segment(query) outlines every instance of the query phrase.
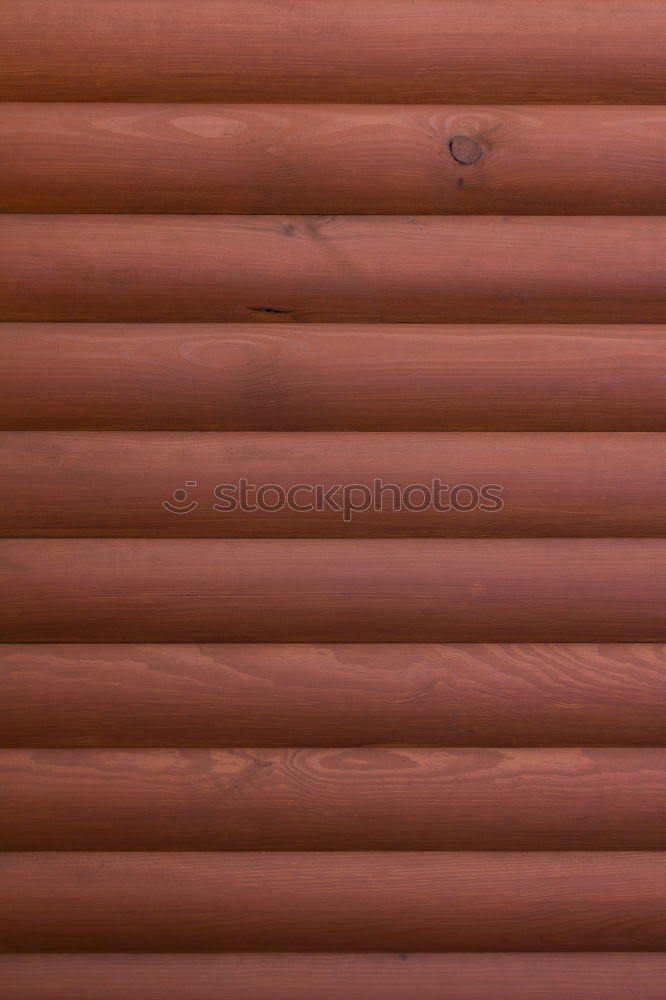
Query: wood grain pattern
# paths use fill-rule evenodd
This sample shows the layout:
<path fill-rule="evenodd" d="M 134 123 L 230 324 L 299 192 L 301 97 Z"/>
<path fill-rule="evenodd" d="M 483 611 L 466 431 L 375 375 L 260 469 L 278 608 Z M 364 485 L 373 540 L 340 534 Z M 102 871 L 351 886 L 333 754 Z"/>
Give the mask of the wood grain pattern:
<path fill-rule="evenodd" d="M 666 846 L 666 749 L 605 748 L 585 749 L 429 749 L 379 748 L 296 749 L 0 750 L 0 851 L 131 851 L 407 851 L 664 850 Z"/>
<path fill-rule="evenodd" d="M 666 746 L 666 646 L 646 644 L 489 645 L 485 644 L 319 644 L 250 645 L 10 644 L 0 645 L 0 745 L 10 747 L 133 747 L 335 746 L 390 745 L 555 747 L 572 746 Z"/>
<path fill-rule="evenodd" d="M 1 855 L 0 939 L 6 952 L 323 951 L 452 951 L 465 952 L 658 951 L 666 949 L 666 852 L 642 852 L 348 853 L 161 853 L 26 852 Z"/>
<path fill-rule="evenodd" d="M 344 0 L 225 0 L 193 0 L 185 7 L 177 0 L 112 0 L 101 5 L 78 0 L 6 0 L 3 15 L 4 36 L 0 48 L 0 98 L 15 100 L 67 100 L 408 101 L 490 101 L 663 102 L 666 83 L 666 17 L 661 0 L 615 0 L 610 11 L 606 0 L 590 0 L 584 5 L 556 0 L 507 0 L 500 5 L 492 0 L 383 0 L 380 17 L 374 0 L 357 0 L 352 6 Z"/>
<path fill-rule="evenodd" d="M 666 106 L 595 107 L 520 105 L 497 107 L 454 105 L 327 105 L 8 103 L 0 106 L 0 212 L 50 212 L 326 214 L 382 213 L 393 214 L 662 214 L 666 213 Z M 456 145 L 464 137 L 473 155 L 456 159 Z"/>
<path fill-rule="evenodd" d="M 232 322 L 236 321 L 361 322 L 666 322 L 666 217 L 555 217 L 227 216 L 4 215 L 1 220 L 4 240 L 0 250 L 0 320 L 43 320 Z"/>
<path fill-rule="evenodd" d="M 666 539 L 598 539 L 293 540 L 5 539 L 0 544 L 1 587 L 0 640 L 8 642 L 338 642 L 342 641 L 475 642 L 662 642 L 666 640 Z"/>
<path fill-rule="evenodd" d="M 101 433 L 73 432 L 0 432 L 0 462 L 8 483 L 0 495 L 0 534 L 8 536 L 69 537 L 497 537 L 594 536 L 657 537 L 666 534 L 666 434 L 562 434 L 268 433 Z M 250 486 L 244 497 L 243 480 Z"/>
<path fill-rule="evenodd" d="M 351 430 L 666 431 L 666 327 L 658 325 L 455 325 L 197 324 L 168 324 L 0 323 L 0 428 L 14 430 Z"/>
<path fill-rule="evenodd" d="M 666 367 L 666 14 L 660 0 L 543 0 L 357 0 L 144 0 L 7 0 L 0 59 L 0 350 L 10 355 L 0 419 L 0 460 L 9 482 L 0 504 L 0 553 L 0 700 L 11 725 L 0 743 L 0 975 L 9 978 L 9 1000 L 114 1000 L 118 997 L 253 1000 L 307 997 L 520 997 L 657 1000 L 666 978 L 666 747 L 663 728 L 666 633 L 665 373 Z M 211 506 L 216 484 L 246 477 L 289 489 L 304 484 L 441 481 L 502 491 L 501 510 L 357 511 L 347 524 L 338 511 L 224 512 Z M 162 502 L 195 488 L 196 513 L 176 518 Z"/>
<path fill-rule="evenodd" d="M 153 954 L 91 955 L 41 954 L 0 956 L 0 975 L 6 1000 L 149 1000 L 220 1000 L 220 983 L 224 984 L 224 1000 L 320 1000 L 441 1000 L 444 983 L 447 1000 L 488 1000 L 489 995 L 502 1000 L 568 1000 L 579 992 L 588 1000 L 621 1000 L 624 996 L 640 1000 L 663 1000 L 663 984 L 666 977 L 666 956 L 648 953 L 536 954 L 434 954 L 430 953 L 344 954 L 240 954 Z"/>

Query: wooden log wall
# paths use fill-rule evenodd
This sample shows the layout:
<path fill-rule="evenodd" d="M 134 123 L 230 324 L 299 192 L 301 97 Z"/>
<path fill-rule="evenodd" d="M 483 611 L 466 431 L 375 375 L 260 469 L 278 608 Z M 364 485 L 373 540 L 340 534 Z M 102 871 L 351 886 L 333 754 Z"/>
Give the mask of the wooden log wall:
<path fill-rule="evenodd" d="M 0 54 L 0 545 L 0 983 L 3 1000 L 214 1000 L 442 1000 L 664 1000 L 666 971 L 666 9 L 660 0 L 246 0 L 4 0 Z"/>

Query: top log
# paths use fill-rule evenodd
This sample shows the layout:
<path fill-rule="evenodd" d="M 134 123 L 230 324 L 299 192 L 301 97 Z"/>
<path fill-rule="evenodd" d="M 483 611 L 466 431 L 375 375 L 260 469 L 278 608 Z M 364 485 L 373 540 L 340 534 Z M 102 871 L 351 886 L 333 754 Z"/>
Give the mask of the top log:
<path fill-rule="evenodd" d="M 26 100 L 375 101 L 496 102 L 615 102 L 662 103 L 666 86 L 666 6 L 658 0 L 589 0 L 584 5 L 570 0 L 446 0 L 238 0 L 104 0 L 5 0 L 0 48 L 0 100 Z"/>

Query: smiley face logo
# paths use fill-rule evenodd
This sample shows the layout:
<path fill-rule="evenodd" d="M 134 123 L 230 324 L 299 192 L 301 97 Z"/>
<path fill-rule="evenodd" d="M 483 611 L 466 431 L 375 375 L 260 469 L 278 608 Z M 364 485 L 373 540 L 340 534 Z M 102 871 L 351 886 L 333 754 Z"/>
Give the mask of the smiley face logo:
<path fill-rule="evenodd" d="M 162 505 L 167 511 L 177 514 L 184 514 L 192 512 L 199 504 L 194 500 L 188 500 L 188 493 L 186 489 L 178 488 L 173 492 L 171 501 L 167 500 L 162 501 Z M 186 481 L 185 487 L 196 487 L 197 481 Z"/>

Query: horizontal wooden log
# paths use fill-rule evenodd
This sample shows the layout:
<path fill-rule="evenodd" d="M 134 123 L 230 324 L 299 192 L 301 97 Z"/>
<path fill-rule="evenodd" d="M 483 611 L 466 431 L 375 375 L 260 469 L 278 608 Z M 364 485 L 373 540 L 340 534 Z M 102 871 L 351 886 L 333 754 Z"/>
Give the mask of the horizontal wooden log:
<path fill-rule="evenodd" d="M 666 210 L 666 108 L 641 106 L 595 107 L 520 105 L 487 108 L 464 105 L 327 105 L 8 103 L 0 107 L 0 141 L 6 153 L 0 166 L 0 212 L 50 212 L 326 214 L 382 213 L 393 214 L 664 214 Z"/>
<path fill-rule="evenodd" d="M 1 855 L 0 934 L 5 952 L 43 952 L 396 951 L 518 952 L 657 951 L 666 950 L 666 852 L 570 852 L 352 853 L 169 853 L 21 852 Z"/>
<path fill-rule="evenodd" d="M 185 7 L 176 0 L 115 0 L 99 5 L 80 0 L 6 0 L 0 49 L 0 98 L 14 100 L 58 100 L 419 101 L 534 101 L 663 102 L 666 83 L 666 17 L 660 0 L 616 0 L 610 12 L 606 0 L 590 0 L 584 7 L 574 2 L 512 0 L 499 4 L 490 0 L 420 0 L 383 0 L 380 17 L 374 0 L 311 0 L 290 4 L 253 0 L 193 0 Z"/>
<path fill-rule="evenodd" d="M 654 323 L 666 321 L 666 217 L 531 217 L 206 216 L 2 215 L 3 242 L 0 251 L 0 320 L 36 320 L 245 322 L 571 322 Z"/>
<path fill-rule="evenodd" d="M 666 539 L 298 540 L 3 539 L 0 545 L 0 639 L 5 642 L 554 642 L 662 642 L 666 640 Z"/>
<path fill-rule="evenodd" d="M 666 534 L 666 434 L 544 434 L 284 433 L 0 432 L 0 462 L 8 483 L 0 495 L 0 534 L 5 536 L 72 537 L 496 537 L 595 536 L 656 537 Z"/>
<path fill-rule="evenodd" d="M 325 646 L 259 644 L 223 645 L 42 644 L 0 645 L 0 745 L 19 747 L 111 747 L 358 746 L 362 745 L 540 747 L 587 746 L 666 746 L 666 646 L 645 644 L 535 645 L 336 644 Z"/>
<path fill-rule="evenodd" d="M 640 953 L 488 954 L 379 953 L 363 954 L 226 954 L 204 955 L 180 954 L 127 954 L 117 955 L 17 954 L 0 956 L 0 972 L 5 1000 L 148 1000 L 220 1000 L 220 983 L 224 984 L 224 1000 L 318 1000 L 422 1000 L 441 1000 L 444 983 L 447 1000 L 509 1000 L 570 1000 L 572 995 L 584 995 L 587 1000 L 616 1000 L 624 995 L 639 1000 L 663 1000 L 663 985 L 666 978 L 666 958 L 660 954 Z"/>
<path fill-rule="evenodd" d="M 376 747 L 332 749 L 4 750 L 0 752 L 0 850 L 211 851 L 405 851 L 664 850 L 666 846 L 666 749 L 605 748 L 587 749 L 429 749 Z"/>
<path fill-rule="evenodd" d="M 0 428 L 22 430 L 393 430 L 666 431 L 666 327 L 658 325 L 550 326 L 493 324 L 488 326 L 288 324 L 267 328 L 266 324 L 96 324 L 0 323 Z"/>

